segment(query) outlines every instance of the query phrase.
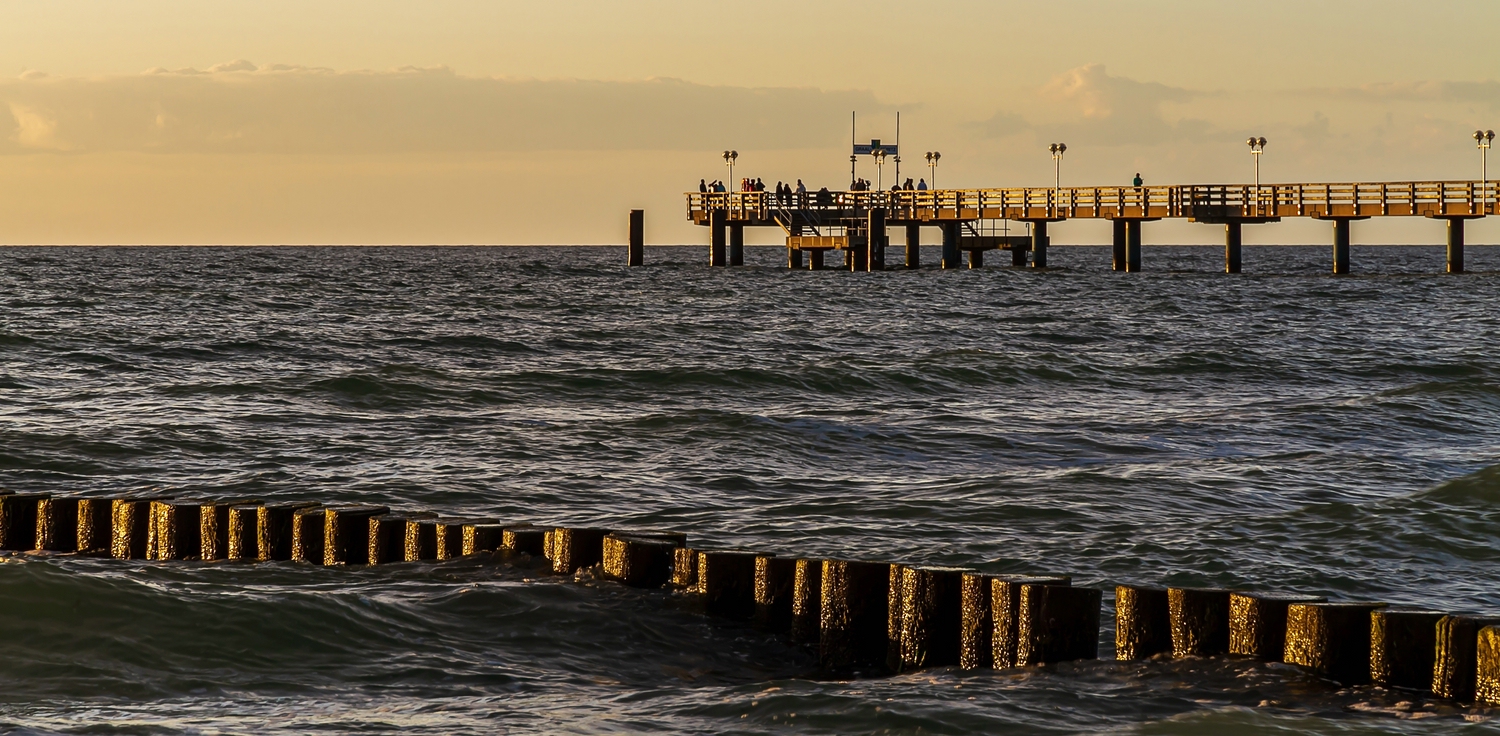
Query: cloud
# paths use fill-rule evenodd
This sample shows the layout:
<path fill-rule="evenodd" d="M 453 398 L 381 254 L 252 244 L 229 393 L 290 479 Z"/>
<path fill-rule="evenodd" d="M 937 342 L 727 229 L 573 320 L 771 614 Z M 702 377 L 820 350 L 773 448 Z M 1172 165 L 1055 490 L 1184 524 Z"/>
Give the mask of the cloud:
<path fill-rule="evenodd" d="M 1500 82 L 1492 80 L 1479 82 L 1465 81 L 1427 81 L 1418 81 L 1374 83 L 1350 88 L 1319 88 L 1303 90 L 1301 94 L 1322 97 L 1334 97 L 1376 103 L 1407 102 L 1477 103 L 1490 110 L 1500 108 Z"/>
<path fill-rule="evenodd" d="M 72 151 L 77 152 L 134 151 L 173 153 L 390 153 L 436 151 L 631 150 L 780 149 L 831 147 L 841 143 L 848 110 L 886 111 L 869 91 L 711 86 L 667 78 L 629 82 L 465 77 L 445 67 L 396 69 L 388 71 L 343 71 L 287 65 L 260 66 L 238 59 L 203 70 L 154 68 L 140 75 L 82 78 L 29 75 L 0 82 L 0 102 L 11 109 L 10 121 L 0 116 L 0 152 Z"/>
<path fill-rule="evenodd" d="M 1162 112 L 1166 103 L 1186 103 L 1202 97 L 1204 93 L 1152 82 L 1142 82 L 1127 78 L 1109 75 L 1102 64 L 1089 64 L 1069 71 L 1053 79 L 1041 89 L 1042 98 L 1058 104 L 1072 113 L 1073 122 L 1065 126 L 1070 134 L 1100 145 L 1159 144 L 1180 137 L 1177 126 L 1167 121 Z M 1201 121 L 1189 129 L 1201 130 Z"/>

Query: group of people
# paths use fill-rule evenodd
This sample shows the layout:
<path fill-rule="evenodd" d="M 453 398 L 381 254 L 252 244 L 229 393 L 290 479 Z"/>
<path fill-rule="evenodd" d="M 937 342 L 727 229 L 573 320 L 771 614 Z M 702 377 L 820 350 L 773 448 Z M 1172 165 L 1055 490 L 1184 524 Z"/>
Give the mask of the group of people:
<path fill-rule="evenodd" d="M 893 185 L 890 190 L 894 192 L 901 191 L 927 191 L 928 187 L 923 178 L 914 182 L 912 178 L 907 178 L 904 182 L 900 182 Z M 870 182 L 862 178 L 857 178 L 850 188 L 850 191 L 870 191 L 872 187 Z"/>

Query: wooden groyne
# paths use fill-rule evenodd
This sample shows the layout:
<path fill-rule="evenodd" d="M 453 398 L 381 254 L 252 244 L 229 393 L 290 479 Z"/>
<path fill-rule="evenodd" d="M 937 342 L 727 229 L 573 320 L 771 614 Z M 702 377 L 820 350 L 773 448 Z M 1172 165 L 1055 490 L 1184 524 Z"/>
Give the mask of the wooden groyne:
<path fill-rule="evenodd" d="M 934 667 L 1002 669 L 1099 658 L 1103 590 L 1075 585 L 1069 574 L 992 575 L 961 567 L 938 567 L 883 561 L 787 556 L 763 551 L 692 546 L 683 532 L 501 523 L 493 519 L 448 519 L 429 512 L 393 510 L 385 506 L 235 499 L 176 498 L 152 493 L 89 498 L 0 491 L 0 549 L 19 552 L 69 553 L 126 560 L 258 562 L 344 567 L 439 561 L 472 555 L 537 561 L 557 575 L 589 574 L 636 588 L 669 590 L 694 602 L 705 615 L 740 621 L 815 649 L 827 673 L 875 675 Z M 1115 657 L 1120 660 L 1236 657 L 1293 664 L 1342 686 L 1372 684 L 1456 701 L 1500 704 L 1500 618 L 1398 608 L 1372 601 L 1331 601 L 1321 597 L 1223 589 L 1119 585 L 1114 594 Z"/>
<path fill-rule="evenodd" d="M 1131 273 L 1143 269 L 1143 223 L 1177 219 L 1223 227 L 1225 272 L 1238 273 L 1242 268 L 1242 227 L 1297 217 L 1332 223 L 1332 273 L 1347 274 L 1351 269 L 1352 223 L 1378 217 L 1420 217 L 1444 222 L 1446 233 L 1446 272 L 1464 272 L 1465 222 L 1495 214 L 1500 203 L 1500 187 L 1490 181 L 1410 181 L 1406 182 L 1140 186 L 1065 188 L 1055 187 L 878 191 L 756 192 L 687 192 L 687 220 L 710 229 L 709 265 L 716 266 L 742 265 L 745 227 L 779 228 L 785 235 L 788 268 L 823 269 L 828 251 L 843 253 L 846 270 L 865 271 L 920 267 L 920 243 L 924 227 L 941 230 L 941 268 L 955 268 L 982 268 L 986 250 L 1010 250 L 1012 267 L 1047 268 L 1050 226 L 1076 219 L 1109 220 L 1113 226 L 1112 268 Z M 904 263 L 889 259 L 890 229 L 905 231 Z M 640 265 L 636 214 L 632 214 L 630 265 Z M 1016 223 L 1022 234 L 1010 236 L 1008 223 Z"/>

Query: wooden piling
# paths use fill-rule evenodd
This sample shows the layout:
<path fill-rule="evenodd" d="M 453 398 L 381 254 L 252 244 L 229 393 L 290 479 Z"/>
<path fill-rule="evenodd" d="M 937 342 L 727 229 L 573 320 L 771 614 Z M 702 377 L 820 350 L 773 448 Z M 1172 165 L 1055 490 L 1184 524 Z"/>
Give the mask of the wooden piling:
<path fill-rule="evenodd" d="M 1116 588 L 1116 660 L 1146 659 L 1161 653 L 1170 652 L 1172 648 L 1170 615 L 1167 591 L 1162 588 L 1123 585 Z"/>
<path fill-rule="evenodd" d="M 462 529 L 464 520 L 440 519 L 434 522 L 434 541 L 437 561 L 445 561 L 462 557 L 463 533 Z"/>
<path fill-rule="evenodd" d="M 578 570 L 592 567 L 602 562 L 603 552 L 603 538 L 612 531 L 604 528 L 584 527 L 558 527 L 553 530 L 551 559 L 553 572 L 560 574 L 571 574 Z"/>
<path fill-rule="evenodd" d="M 367 554 L 370 565 L 384 564 L 405 561 L 407 557 L 407 543 L 409 522 L 416 520 L 433 520 L 437 515 L 431 512 L 401 512 L 385 514 L 371 518 L 368 522 L 367 533 Z"/>
<path fill-rule="evenodd" d="M 801 643 L 818 643 L 820 628 L 821 577 L 823 560 L 802 558 L 795 560 L 791 597 L 791 614 L 790 629 L 792 640 Z"/>
<path fill-rule="evenodd" d="M 709 615 L 734 619 L 749 619 L 753 616 L 755 607 L 755 559 L 758 555 L 754 552 L 731 550 L 699 550 L 697 554 L 698 592 L 702 596 L 704 609 Z"/>
<path fill-rule="evenodd" d="M 758 555 L 755 559 L 754 584 L 755 622 L 758 627 L 772 632 L 782 632 L 790 629 L 792 618 L 792 594 L 797 560 L 790 558 L 783 558 L 770 555 Z"/>
<path fill-rule="evenodd" d="M 1478 632 L 1476 646 L 1476 700 L 1483 703 L 1500 704 L 1500 626 L 1486 626 Z"/>
<path fill-rule="evenodd" d="M 461 552 L 465 556 L 501 550 L 505 537 L 506 527 L 498 523 L 480 522 L 464 523 L 462 527 L 463 540 Z"/>
<path fill-rule="evenodd" d="M 1068 585 L 1024 584 L 1020 590 L 1019 643 L 1016 663 L 1020 666 L 1032 666 L 1068 661 L 1098 659 L 1099 625 L 1102 603 L 1102 591 L 1089 588 L 1075 588 Z"/>
<path fill-rule="evenodd" d="M 670 583 L 671 587 L 696 592 L 698 588 L 697 561 L 697 550 L 685 547 L 681 547 L 674 550 L 672 577 Z"/>
<path fill-rule="evenodd" d="M 76 549 L 81 554 L 103 555 L 111 553 L 112 549 L 113 503 L 115 498 L 78 498 L 77 515 L 77 530 Z"/>
<path fill-rule="evenodd" d="M 660 588 L 670 581 L 674 551 L 682 546 L 674 539 L 658 536 L 637 536 L 628 534 L 614 533 L 605 536 L 602 542 L 602 568 L 604 576 L 632 587 L 645 588 Z"/>
<path fill-rule="evenodd" d="M 1285 651 L 1283 661 L 1301 666 L 1344 685 L 1358 685 L 1370 682 L 1371 666 L 1371 612 L 1386 606 L 1382 603 L 1325 602 L 1321 603 L 1295 603 L 1288 607 Z"/>
<path fill-rule="evenodd" d="M 522 553 L 538 557 L 544 557 L 546 551 L 544 545 L 546 530 L 542 527 L 526 524 L 522 525 L 505 526 L 502 530 L 502 540 L 501 549 L 513 553 Z"/>
<path fill-rule="evenodd" d="M 1389 688 L 1401 688 L 1428 692 L 1432 689 L 1437 622 L 1446 614 L 1434 611 L 1378 609 L 1371 613 L 1371 679 L 1374 684 Z"/>
<path fill-rule="evenodd" d="M 145 559 L 150 535 L 150 505 L 152 501 L 166 499 L 167 497 L 136 496 L 113 499 L 111 510 L 111 555 L 117 559 Z"/>
<path fill-rule="evenodd" d="M 437 529 L 441 521 L 435 518 L 429 518 L 419 519 L 413 518 L 407 520 L 404 542 L 404 560 L 409 562 L 416 561 L 434 561 L 438 559 Z"/>
<path fill-rule="evenodd" d="M 644 259 L 644 211 L 639 209 L 632 209 L 629 213 L 628 223 L 629 235 L 629 241 L 627 259 L 627 266 L 634 267 L 643 265 Z"/>
<path fill-rule="evenodd" d="M 264 561 L 286 561 L 292 559 L 293 535 L 293 519 L 297 511 L 317 506 L 317 502 L 298 501 L 294 502 L 272 502 L 257 506 L 256 534 L 257 559 Z"/>
<path fill-rule="evenodd" d="M 900 633 L 900 669 L 904 671 L 917 668 L 959 665 L 961 618 L 961 584 L 963 575 L 974 571 L 965 568 L 922 566 L 907 566 L 902 569 L 900 595 L 901 620 Z"/>
<path fill-rule="evenodd" d="M 41 501 L 49 497 L 47 493 L 6 493 L 0 496 L 0 549 L 18 551 L 29 551 L 37 548 L 37 531 L 38 507 Z"/>
<path fill-rule="evenodd" d="M 1269 661 L 1281 661 L 1284 655 L 1287 614 L 1288 606 L 1293 603 L 1313 603 L 1325 601 L 1323 597 L 1272 593 L 1235 592 L 1229 596 L 1230 616 L 1229 653 Z"/>
<path fill-rule="evenodd" d="M 992 607 L 991 576 L 975 572 L 962 574 L 960 585 L 960 602 L 961 610 L 959 656 L 959 666 L 963 669 L 993 668 L 993 653 L 992 649 L 994 622 Z"/>
<path fill-rule="evenodd" d="M 260 499 L 227 499 L 225 500 L 204 500 L 199 508 L 200 531 L 199 535 L 201 547 L 199 558 L 206 561 L 223 560 L 228 559 L 228 552 L 230 544 L 229 525 L 229 510 L 235 506 L 260 504 Z"/>
<path fill-rule="evenodd" d="M 1435 626 L 1435 642 L 1431 689 L 1432 693 L 1440 697 L 1462 702 L 1471 702 L 1475 700 L 1477 676 L 1477 651 L 1479 631 L 1487 626 L 1500 625 L 1500 618 L 1450 615 L 1442 617 Z"/>
<path fill-rule="evenodd" d="M 989 630 L 991 642 L 991 666 L 1002 669 L 1020 665 L 1020 646 L 1021 590 L 1026 585 L 1071 586 L 1071 576 L 1038 576 L 1009 574 L 989 576 L 990 592 Z"/>
<path fill-rule="evenodd" d="M 259 560 L 259 504 L 242 504 L 229 507 L 227 518 L 227 536 L 226 559 L 230 561 L 245 562 L 254 562 Z"/>
<path fill-rule="evenodd" d="M 369 522 L 371 518 L 389 513 L 389 508 L 384 506 L 351 505 L 347 506 L 329 506 L 324 509 L 324 557 L 323 562 L 324 566 L 345 565 L 362 565 L 369 564 L 368 550 Z"/>
<path fill-rule="evenodd" d="M 201 553 L 201 501 L 185 501 L 170 500 L 152 502 L 149 507 L 151 530 L 148 540 L 147 559 L 164 560 L 197 559 Z"/>
<path fill-rule="evenodd" d="M 887 597 L 891 564 L 842 560 L 824 560 L 821 577 L 819 660 L 825 669 L 846 669 L 852 667 L 884 664 L 887 640 Z"/>
<path fill-rule="evenodd" d="M 1177 658 L 1190 657 L 1209 657 L 1227 654 L 1229 650 L 1229 599 L 1231 591 L 1223 589 L 1191 588 L 1172 587 L 1168 589 L 1168 604 L 1173 656 Z"/>
<path fill-rule="evenodd" d="M 36 525 L 36 549 L 58 552 L 78 552 L 78 512 L 80 499 L 75 497 L 49 497 L 38 501 Z"/>
<path fill-rule="evenodd" d="M 886 612 L 887 610 L 887 641 L 885 662 L 888 669 L 898 673 L 901 669 L 901 631 L 903 615 L 903 604 L 902 591 L 905 566 L 898 563 L 889 564 L 888 575 Z"/>
<path fill-rule="evenodd" d="M 293 511 L 292 525 L 291 560 L 319 565 L 324 564 L 326 547 L 324 533 L 326 528 L 325 509 L 318 507 L 309 507 Z"/>

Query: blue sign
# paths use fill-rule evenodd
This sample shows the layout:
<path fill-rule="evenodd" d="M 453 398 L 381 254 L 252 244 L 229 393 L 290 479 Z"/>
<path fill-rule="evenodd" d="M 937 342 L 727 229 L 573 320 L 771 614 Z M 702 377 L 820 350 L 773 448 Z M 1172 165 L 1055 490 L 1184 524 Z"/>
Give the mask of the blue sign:
<path fill-rule="evenodd" d="M 874 155 L 875 151 L 881 151 L 888 156 L 894 156 L 898 154 L 898 146 L 891 144 L 884 144 L 878 139 L 874 139 L 868 144 L 854 144 L 853 149 L 853 155 Z"/>

